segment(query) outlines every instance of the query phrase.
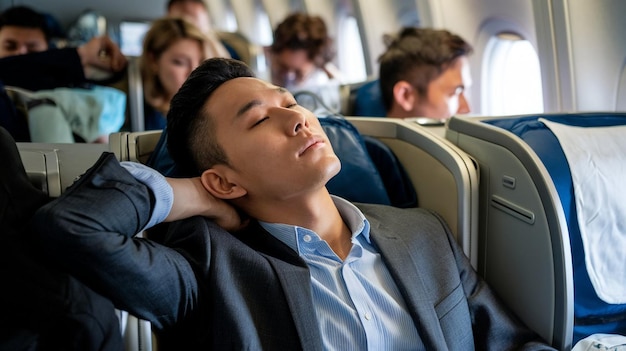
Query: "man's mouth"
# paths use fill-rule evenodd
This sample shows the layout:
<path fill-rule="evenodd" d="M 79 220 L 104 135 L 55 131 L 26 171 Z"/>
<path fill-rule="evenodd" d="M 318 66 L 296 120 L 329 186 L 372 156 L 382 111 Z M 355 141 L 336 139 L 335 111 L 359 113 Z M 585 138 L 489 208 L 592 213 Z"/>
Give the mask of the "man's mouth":
<path fill-rule="evenodd" d="M 305 153 L 311 148 L 324 143 L 324 142 L 321 138 L 315 137 L 311 137 L 313 138 L 308 139 L 304 146 L 299 150 L 298 155 L 301 156 Z"/>

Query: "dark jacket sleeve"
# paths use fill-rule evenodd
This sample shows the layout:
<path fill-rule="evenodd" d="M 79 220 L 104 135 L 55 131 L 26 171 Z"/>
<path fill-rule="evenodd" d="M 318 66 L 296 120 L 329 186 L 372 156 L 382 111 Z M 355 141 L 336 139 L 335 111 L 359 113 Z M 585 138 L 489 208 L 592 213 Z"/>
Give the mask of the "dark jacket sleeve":
<path fill-rule="evenodd" d="M 154 204 L 154 198 L 148 187 L 138 181 L 119 164 L 113 154 L 105 153 L 93 167 L 89 170 L 60 197 L 38 210 L 33 219 L 35 239 L 44 253 L 64 269 L 97 292 L 111 299 L 116 306 L 152 322 L 157 329 L 170 326 L 186 317 L 197 306 L 198 285 L 194 273 L 187 260 L 177 251 L 146 239 L 133 237 L 148 223 Z"/>
<path fill-rule="evenodd" d="M 0 170 L 0 275 L 3 284 L 0 293 L 0 350 L 63 350 L 108 351 L 121 350 L 123 346 L 118 319 L 114 312 L 112 303 L 84 286 L 68 275 L 57 270 L 33 252 L 25 224 L 30 222 L 32 216 L 38 208 L 49 201 L 46 194 L 32 185 L 27 175 L 15 142 L 5 129 L 0 127 L 0 157 L 3 165 Z"/>
<path fill-rule="evenodd" d="M 75 48 L 66 48 L 64 49 L 52 49 L 44 52 L 21 55 L 11 56 L 0 59 L 0 79 L 6 86 L 14 86 L 33 91 L 47 89 L 52 89 L 60 87 L 73 87 L 80 86 L 86 83 L 86 80 L 80 58 Z"/>

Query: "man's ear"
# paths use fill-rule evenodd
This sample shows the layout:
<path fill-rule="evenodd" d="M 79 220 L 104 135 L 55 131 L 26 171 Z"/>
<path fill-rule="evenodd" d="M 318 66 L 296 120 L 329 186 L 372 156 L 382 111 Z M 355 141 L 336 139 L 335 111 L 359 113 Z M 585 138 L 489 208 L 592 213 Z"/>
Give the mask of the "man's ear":
<path fill-rule="evenodd" d="M 214 168 L 204 171 L 200 176 L 202 184 L 211 195 L 217 198 L 225 200 L 235 199 L 243 196 L 247 194 L 247 191 L 242 187 L 237 184 L 230 181 L 223 171 Z"/>
<path fill-rule="evenodd" d="M 417 101 L 417 94 L 415 89 L 411 84 L 406 81 L 401 80 L 396 83 L 393 88 L 393 94 L 395 102 L 399 106 L 404 110 L 408 112 L 412 111 Z"/>

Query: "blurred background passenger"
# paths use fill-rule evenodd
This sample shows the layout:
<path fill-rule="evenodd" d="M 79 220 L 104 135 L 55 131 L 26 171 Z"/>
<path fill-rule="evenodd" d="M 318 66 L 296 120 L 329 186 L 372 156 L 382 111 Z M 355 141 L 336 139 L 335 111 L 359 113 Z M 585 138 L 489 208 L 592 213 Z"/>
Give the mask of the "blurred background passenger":
<path fill-rule="evenodd" d="M 101 69 L 109 73 L 122 71 L 126 66 L 127 60 L 122 54 L 118 46 L 107 37 L 93 38 L 84 44 L 74 48 L 56 49 L 49 46 L 49 35 L 48 22 L 45 16 L 30 8 L 23 6 L 16 6 L 8 9 L 0 14 L 0 78 L 6 85 L 15 86 L 30 90 L 50 89 L 71 86 L 80 86 L 96 76 L 101 76 Z M 17 55 L 27 55 L 20 58 L 11 58 Z M 25 54 L 43 53 L 47 54 L 35 55 Z"/>
<path fill-rule="evenodd" d="M 140 65 L 144 91 L 144 98 L 145 130 L 152 130 L 163 129 L 166 124 L 166 115 L 169 109 L 171 99 L 191 72 L 195 68 L 204 60 L 219 55 L 213 49 L 205 35 L 193 24 L 181 18 L 168 18 L 159 19 L 153 22 L 151 27 L 144 37 L 143 50 L 140 60 Z"/>
<path fill-rule="evenodd" d="M 37 11 L 25 6 L 16 6 L 6 9 L 0 16 L 0 58 L 14 55 L 18 55 L 36 52 L 41 52 L 47 50 L 49 46 L 50 35 L 45 17 Z"/>
<path fill-rule="evenodd" d="M 13 55 L 0 58 L 0 79 L 5 85 L 18 87 L 30 90 L 54 89 L 60 87 L 70 87 L 81 86 L 90 82 L 96 70 L 103 70 L 111 73 L 120 72 L 126 67 L 127 61 L 117 45 L 107 37 L 92 38 L 87 44 L 74 48 L 52 49 L 40 52 L 21 55 Z"/>
<path fill-rule="evenodd" d="M 7 129 L 17 141 L 50 142 L 73 142 L 77 141 L 98 142 L 106 142 L 108 133 L 118 130 L 124 120 L 125 104 L 125 94 L 112 88 L 94 85 L 94 79 L 101 79 L 122 71 L 126 66 L 126 59 L 117 46 L 107 37 L 94 38 L 79 47 L 59 49 L 50 46 L 49 39 L 48 21 L 45 16 L 30 8 L 18 5 L 5 10 L 0 16 L 0 86 L 5 85 L 11 88 L 2 88 L 2 94 L 11 98 L 7 102 L 15 106 L 12 113 L 0 116 L 0 125 Z"/>
<path fill-rule="evenodd" d="M 326 24 L 321 17 L 298 13 L 293 13 L 284 19 L 275 29 L 273 42 L 270 48 L 271 80 L 273 84 L 284 87 L 294 94 L 300 91 L 310 91 L 318 95 L 327 106 L 336 111 L 339 107 L 339 85 L 340 79 L 338 71 L 331 61 L 335 57 L 331 39 L 328 35 Z M 307 106 L 306 107 L 315 111 L 315 107 Z"/>
<path fill-rule="evenodd" d="M 406 27 L 400 30 L 396 37 L 387 37 L 387 50 L 379 58 L 380 65 L 379 74 L 381 93 L 388 117 L 404 118 L 413 117 L 425 117 L 433 119 L 444 120 L 456 114 L 467 114 L 471 110 L 465 94 L 472 83 L 468 58 L 472 51 L 471 46 L 459 36 L 448 31 L 425 28 Z"/>
<path fill-rule="evenodd" d="M 167 15 L 170 17 L 184 18 L 198 27 L 207 37 L 207 44 L 218 57 L 225 57 L 229 58 L 233 56 L 231 50 L 225 46 L 225 44 L 221 42 L 214 30 L 213 27 L 206 4 L 201 0 L 169 0 L 167 7 Z"/>

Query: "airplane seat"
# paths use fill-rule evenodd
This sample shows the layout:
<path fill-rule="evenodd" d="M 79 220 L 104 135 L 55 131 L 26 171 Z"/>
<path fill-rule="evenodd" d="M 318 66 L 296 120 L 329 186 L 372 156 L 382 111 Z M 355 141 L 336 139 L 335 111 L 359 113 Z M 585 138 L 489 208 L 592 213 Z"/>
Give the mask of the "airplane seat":
<path fill-rule="evenodd" d="M 52 143 L 78 143 L 93 142 L 101 137 L 120 130 L 124 122 L 126 113 L 126 94 L 118 89 L 106 86 L 92 85 L 89 89 L 60 87 L 55 89 L 32 91 L 18 87 L 10 86 L 5 86 L 4 90 L 9 99 L 8 103 L 13 104 L 15 113 L 10 113 L 0 118 L 0 125 L 4 126 L 14 137 L 18 141 L 23 142 Z"/>
<path fill-rule="evenodd" d="M 383 104 L 379 80 L 375 79 L 365 83 L 355 91 L 354 102 L 353 115 L 356 116 L 385 117 L 387 112 Z"/>
<path fill-rule="evenodd" d="M 340 196 L 354 202 L 374 203 L 388 205 L 392 205 L 390 195 L 387 190 L 381 174 L 369 154 L 365 141 L 353 125 L 342 117 L 328 116 L 319 118 L 321 125 L 329 139 L 333 149 L 341 161 L 341 171 L 326 184 L 330 193 Z"/>
<path fill-rule="evenodd" d="M 56 144 L 40 143 L 18 142 L 17 147 L 27 174 L 33 185 L 42 190 L 52 197 L 57 197 L 91 166 L 95 163 L 103 152 L 108 151 L 108 146 L 104 144 Z M 127 351 L 148 351 L 153 349 L 153 339 L 149 322 L 138 318 L 124 311 L 116 310 L 124 343 Z"/>
<path fill-rule="evenodd" d="M 393 206 L 403 208 L 418 207 L 418 202 L 417 195 L 409 178 L 404 168 L 394 153 L 385 143 L 374 137 L 363 134 L 363 140 L 369 155 L 376 168 L 380 174 L 382 181 L 389 197 L 390 202 Z"/>
<path fill-rule="evenodd" d="M 435 211 L 443 217 L 466 255 L 475 268 L 477 260 L 478 200 L 478 169 L 476 164 L 467 154 L 451 143 L 424 127 L 399 119 L 368 117 L 345 117 L 366 140 L 372 140 L 385 145 L 402 167 L 404 174 L 398 176 L 408 178 L 415 194 L 414 200 L 417 206 Z M 375 153 L 371 154 L 377 164 Z"/>
<path fill-rule="evenodd" d="M 347 116 L 355 116 L 354 111 L 354 107 L 356 92 L 359 88 L 368 82 L 372 80 L 371 78 L 364 81 L 354 83 L 340 84 L 339 89 L 339 96 L 340 106 L 339 111 L 342 115 Z"/>
<path fill-rule="evenodd" d="M 539 118 L 556 123 L 581 127 L 617 126 L 626 124 L 626 113 L 578 113 L 517 116 L 504 118 L 451 118 L 445 136 L 478 160 L 481 170 L 481 190 L 480 195 L 481 225 L 479 272 L 530 327 L 537 331 L 556 348 L 566 350 L 586 336 L 599 333 L 626 334 L 626 303 L 608 303 L 599 298 L 590 280 L 577 212 L 573 181 L 568 161 L 557 137 Z"/>

